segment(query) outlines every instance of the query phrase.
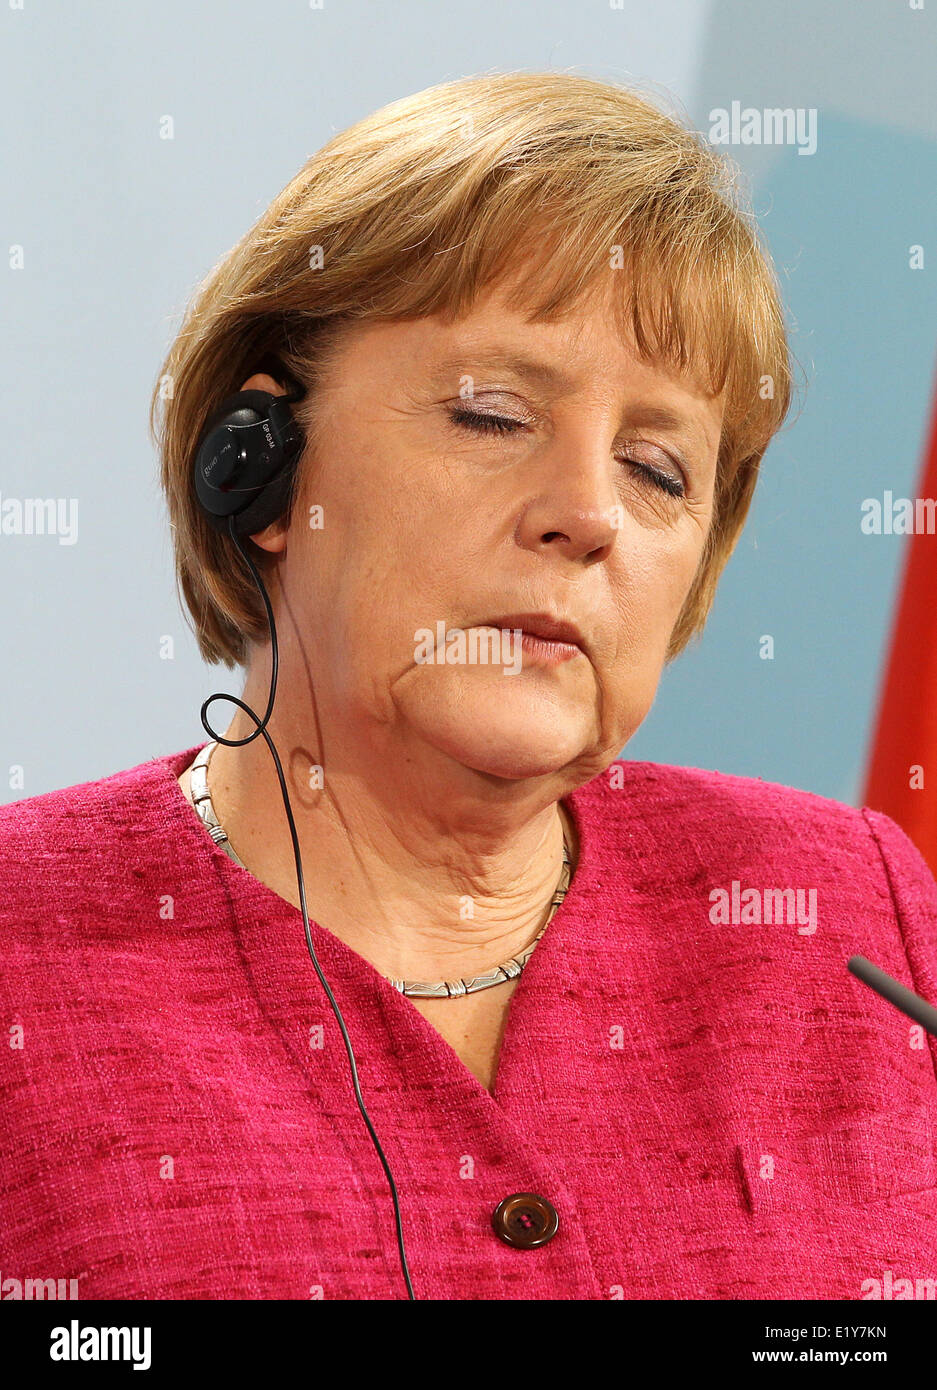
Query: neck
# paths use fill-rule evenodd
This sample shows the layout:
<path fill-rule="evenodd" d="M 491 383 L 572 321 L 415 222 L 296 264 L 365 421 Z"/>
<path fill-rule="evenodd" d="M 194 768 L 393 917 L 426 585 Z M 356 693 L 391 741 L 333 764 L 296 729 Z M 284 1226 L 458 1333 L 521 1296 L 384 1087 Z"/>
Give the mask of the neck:
<path fill-rule="evenodd" d="M 431 979 L 453 978 L 486 970 L 527 947 L 546 921 L 562 870 L 564 834 L 574 866 L 578 849 L 572 818 L 557 800 L 563 789 L 483 777 L 441 755 L 393 746 L 391 737 L 322 739 L 320 725 L 315 742 L 278 708 L 267 727 L 280 755 L 300 845 L 309 915 L 389 977 Z M 240 859 L 254 876 L 296 907 L 300 906 L 291 838 L 276 770 L 263 736 L 238 749 L 219 744 L 213 753 L 209 782 L 214 809 Z M 243 699 L 260 713 L 266 707 L 266 688 L 249 680 Z M 239 711 L 224 736 L 242 738 L 254 727 Z"/>

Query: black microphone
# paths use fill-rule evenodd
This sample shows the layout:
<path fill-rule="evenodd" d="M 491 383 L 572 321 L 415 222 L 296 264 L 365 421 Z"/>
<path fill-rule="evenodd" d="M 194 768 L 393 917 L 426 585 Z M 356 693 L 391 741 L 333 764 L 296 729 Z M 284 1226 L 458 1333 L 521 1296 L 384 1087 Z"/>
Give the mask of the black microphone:
<path fill-rule="evenodd" d="M 847 961 L 847 969 L 901 1011 L 918 1023 L 930 1034 L 937 1037 L 937 1009 L 926 1001 L 861 955 L 854 955 Z"/>

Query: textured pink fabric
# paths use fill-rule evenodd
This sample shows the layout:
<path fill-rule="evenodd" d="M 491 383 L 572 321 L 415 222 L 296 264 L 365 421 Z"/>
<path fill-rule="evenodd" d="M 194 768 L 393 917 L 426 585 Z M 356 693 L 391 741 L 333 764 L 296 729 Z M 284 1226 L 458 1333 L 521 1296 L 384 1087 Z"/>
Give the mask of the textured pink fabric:
<path fill-rule="evenodd" d="M 858 952 L 937 1002 L 937 888 L 917 850 L 890 819 L 781 786 L 699 770 L 623 761 L 570 797 L 582 853 L 571 887 L 514 993 L 494 1095 L 487 1093 L 416 1009 L 357 954 L 314 924 L 316 953 L 347 1021 L 366 1103 L 398 1184 L 411 1276 L 419 1299 L 859 1298 L 937 1276 L 937 1048 L 845 970 L 848 956 Z M 81 1298 L 404 1298 L 388 1184 L 355 1104 L 341 1034 L 306 952 L 301 914 L 215 847 L 174 782 L 195 747 L 104 779 L 0 808 L 3 1062 L 0 1084 L 0 1280 L 77 1278 Z M 817 931 L 793 924 L 713 923 L 710 891 L 754 888 L 817 889 Z M 503 1196 L 527 1190 L 546 1196 L 559 1210 L 559 1234 L 540 1249 L 514 1250 L 496 1238 L 489 1217 Z"/>

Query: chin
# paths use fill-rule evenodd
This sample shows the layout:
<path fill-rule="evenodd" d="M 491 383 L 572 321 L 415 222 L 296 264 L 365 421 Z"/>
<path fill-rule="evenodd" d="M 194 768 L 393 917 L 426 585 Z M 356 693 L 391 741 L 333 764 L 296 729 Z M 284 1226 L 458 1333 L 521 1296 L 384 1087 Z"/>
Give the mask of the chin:
<path fill-rule="evenodd" d="M 561 697 L 503 698 L 497 701 L 467 698 L 464 690 L 451 700 L 440 699 L 440 691 L 432 701 L 415 700 L 405 712 L 409 723 L 422 740 L 466 767 L 489 776 L 515 780 L 555 774 L 586 755 L 594 745 L 596 736 L 594 709 Z"/>
<path fill-rule="evenodd" d="M 473 740 L 464 737 L 445 743 L 440 739 L 436 746 L 468 769 L 488 776 L 508 780 L 519 780 L 548 776 L 559 772 L 582 757 L 585 751 L 582 741 L 568 739 L 558 740 L 538 739 L 528 732 L 525 738 L 517 739 L 502 738 L 495 734 Z"/>

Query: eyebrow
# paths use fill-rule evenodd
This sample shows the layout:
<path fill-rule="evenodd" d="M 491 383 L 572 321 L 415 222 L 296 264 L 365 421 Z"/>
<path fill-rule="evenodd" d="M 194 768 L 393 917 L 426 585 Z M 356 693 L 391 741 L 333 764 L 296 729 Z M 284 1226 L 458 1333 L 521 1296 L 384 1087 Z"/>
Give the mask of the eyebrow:
<path fill-rule="evenodd" d="M 469 348 L 457 355 L 449 355 L 434 364 L 433 379 L 447 378 L 457 371 L 461 375 L 471 375 L 466 369 L 468 362 L 505 369 L 523 379 L 531 380 L 559 393 L 568 392 L 575 388 L 575 379 L 567 372 L 551 363 L 525 355 L 490 348 L 474 349 Z M 695 419 L 671 408 L 647 403 L 637 403 L 629 411 L 630 422 L 635 425 L 669 429 L 708 447 L 708 436 Z"/>
<path fill-rule="evenodd" d="M 469 349 L 458 354 L 454 354 L 438 360 L 434 365 L 433 375 L 437 378 L 447 377 L 455 371 L 464 376 L 467 362 L 471 361 L 488 366 L 502 367 L 520 377 L 538 381 L 555 389 L 570 390 L 575 384 L 573 378 L 566 372 L 552 364 L 523 354 L 511 353 L 496 349 Z"/>
<path fill-rule="evenodd" d="M 647 426 L 673 430 L 691 439 L 696 439 L 702 443 L 708 443 L 708 438 L 699 424 L 692 418 L 666 407 L 645 404 L 635 406 L 630 413 L 633 423 L 640 426 Z"/>

